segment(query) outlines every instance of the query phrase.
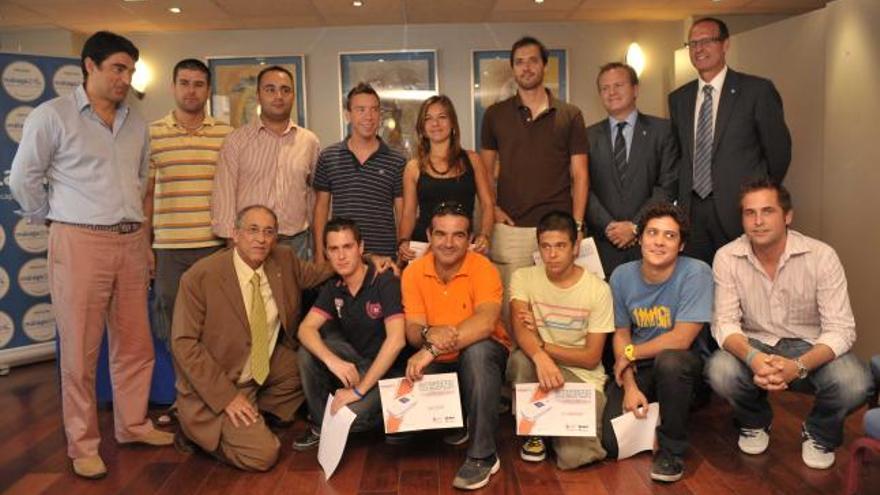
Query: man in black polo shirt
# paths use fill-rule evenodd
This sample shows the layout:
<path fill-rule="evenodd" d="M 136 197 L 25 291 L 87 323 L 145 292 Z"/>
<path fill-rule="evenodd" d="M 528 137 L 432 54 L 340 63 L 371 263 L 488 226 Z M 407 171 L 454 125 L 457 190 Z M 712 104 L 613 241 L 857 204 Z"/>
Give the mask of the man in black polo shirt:
<path fill-rule="evenodd" d="M 537 250 L 536 224 L 549 211 L 560 210 L 571 214 L 582 232 L 588 189 L 587 151 L 588 143 L 582 112 L 576 107 L 559 100 L 542 84 L 549 52 L 540 41 L 529 36 L 516 41 L 511 50 L 510 61 L 517 86 L 517 94 L 488 108 L 483 120 L 480 157 L 491 173 L 490 182 L 497 177 L 497 198 L 495 210 L 495 224 L 490 255 L 500 272 L 505 289 L 505 311 L 509 297 L 509 278 L 516 269 L 533 264 L 532 253 Z"/>
<path fill-rule="evenodd" d="M 346 115 L 352 131 L 349 137 L 324 149 L 318 157 L 313 186 L 317 193 L 313 221 L 315 244 L 315 259 L 319 262 L 324 259 L 323 232 L 329 216 L 331 199 L 333 206 L 333 216 L 342 216 L 354 220 L 362 231 L 367 252 L 395 258 L 397 251 L 397 230 L 396 221 L 402 210 L 402 173 L 406 160 L 403 155 L 387 146 L 377 135 L 381 120 L 379 95 L 369 84 L 360 83 L 349 92 L 346 98 Z"/>
<path fill-rule="evenodd" d="M 385 376 L 403 376 L 407 357 L 402 351 L 406 344 L 399 278 L 387 271 L 377 275 L 373 266 L 367 266 L 363 261 L 364 246 L 358 226 L 350 219 L 336 217 L 327 224 L 322 236 L 326 256 L 337 274 L 322 286 L 317 300 L 299 327 L 298 338 L 303 346 L 297 351 L 303 390 L 313 425 L 292 446 L 297 450 L 305 450 L 318 445 L 328 394 L 335 393 L 331 410 L 334 414 L 341 408 L 347 405 L 357 416 L 351 430 L 356 432 L 382 427 L 382 414 L 377 382 Z"/>

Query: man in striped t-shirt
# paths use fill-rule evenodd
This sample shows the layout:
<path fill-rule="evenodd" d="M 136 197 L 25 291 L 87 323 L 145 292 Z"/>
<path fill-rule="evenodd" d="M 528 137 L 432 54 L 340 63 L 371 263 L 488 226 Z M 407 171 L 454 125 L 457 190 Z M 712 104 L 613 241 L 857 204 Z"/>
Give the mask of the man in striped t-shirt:
<path fill-rule="evenodd" d="M 347 94 L 345 114 L 350 123 L 351 132 L 348 138 L 323 150 L 318 159 L 313 186 L 316 192 L 314 216 L 315 260 L 321 262 L 324 258 L 323 231 L 329 216 L 332 196 L 333 216 L 341 216 L 354 220 L 360 228 L 364 240 L 366 252 L 387 256 L 395 257 L 397 252 L 397 223 L 402 207 L 402 172 L 407 159 L 403 155 L 387 146 L 377 135 L 381 121 L 380 100 L 375 90 L 366 83 L 360 83 Z"/>
<path fill-rule="evenodd" d="M 170 334 L 171 320 L 180 277 L 197 260 L 210 254 L 223 245 L 223 240 L 215 237 L 212 231 L 210 205 L 215 167 L 223 140 L 233 129 L 228 124 L 216 121 L 205 113 L 205 105 L 210 92 L 210 72 L 205 64 L 195 59 L 184 59 L 174 67 L 172 89 L 177 107 L 163 118 L 151 123 L 149 128 L 151 157 L 145 216 L 152 223 L 153 245 L 155 252 L 155 280 L 154 333 L 167 345 Z"/>

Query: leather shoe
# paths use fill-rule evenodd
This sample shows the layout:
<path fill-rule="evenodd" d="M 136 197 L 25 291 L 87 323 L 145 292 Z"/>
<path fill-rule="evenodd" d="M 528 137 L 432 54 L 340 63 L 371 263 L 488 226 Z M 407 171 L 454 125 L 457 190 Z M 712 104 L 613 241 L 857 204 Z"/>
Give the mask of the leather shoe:
<path fill-rule="evenodd" d="M 75 474 L 83 478 L 90 479 L 100 479 L 107 475 L 107 469 L 101 457 L 97 455 L 77 458 L 72 460 L 73 470 Z"/>
<path fill-rule="evenodd" d="M 174 444 L 174 434 L 157 429 L 153 429 L 146 434 L 121 443 L 128 444 L 138 443 L 153 446 L 168 446 Z"/>

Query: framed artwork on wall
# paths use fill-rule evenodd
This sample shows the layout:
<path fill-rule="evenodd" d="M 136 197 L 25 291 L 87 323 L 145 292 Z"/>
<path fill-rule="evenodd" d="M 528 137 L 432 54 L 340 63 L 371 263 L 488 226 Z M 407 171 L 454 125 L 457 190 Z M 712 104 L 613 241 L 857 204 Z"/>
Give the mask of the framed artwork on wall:
<path fill-rule="evenodd" d="M 476 50 L 472 52 L 471 87 L 473 114 L 473 131 L 475 148 L 479 150 L 481 141 L 480 136 L 483 116 L 487 108 L 493 104 L 513 96 L 517 89 L 510 63 L 510 50 Z M 551 49 L 545 71 L 544 84 L 559 100 L 568 101 L 568 91 L 567 51 L 563 49 Z"/>
<path fill-rule="evenodd" d="M 233 127 L 237 128 L 257 118 L 259 114 L 260 108 L 257 92 L 257 75 L 266 67 L 277 65 L 285 68 L 292 73 L 295 99 L 290 118 L 299 126 L 306 127 L 305 72 L 305 57 L 301 55 L 283 56 L 211 57 L 207 59 L 212 79 L 211 116 L 229 122 Z"/>
<path fill-rule="evenodd" d="M 358 52 L 340 53 L 340 124 L 341 134 L 344 139 L 349 133 L 348 125 L 346 121 L 344 104 L 347 93 L 360 82 L 365 82 L 371 85 L 379 94 L 381 102 L 381 124 L 379 130 L 380 137 L 390 146 L 410 156 L 416 145 L 416 133 L 415 128 L 419 108 L 423 100 L 438 93 L 437 55 L 435 50 L 407 50 L 403 51 L 373 52 Z"/>

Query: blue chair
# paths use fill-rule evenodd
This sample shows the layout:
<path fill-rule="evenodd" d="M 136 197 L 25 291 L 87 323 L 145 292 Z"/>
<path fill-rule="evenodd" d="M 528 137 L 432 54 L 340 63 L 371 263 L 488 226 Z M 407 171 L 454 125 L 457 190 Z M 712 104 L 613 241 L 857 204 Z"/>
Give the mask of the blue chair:
<path fill-rule="evenodd" d="M 856 440 L 851 447 L 851 457 L 848 472 L 845 493 L 849 495 L 858 493 L 861 475 L 861 468 L 868 453 L 880 454 L 880 408 L 878 403 L 876 391 L 880 388 L 880 355 L 871 358 L 871 370 L 874 377 L 875 387 L 875 393 L 872 398 L 870 407 L 875 407 L 864 414 L 864 428 L 866 435 Z"/>

